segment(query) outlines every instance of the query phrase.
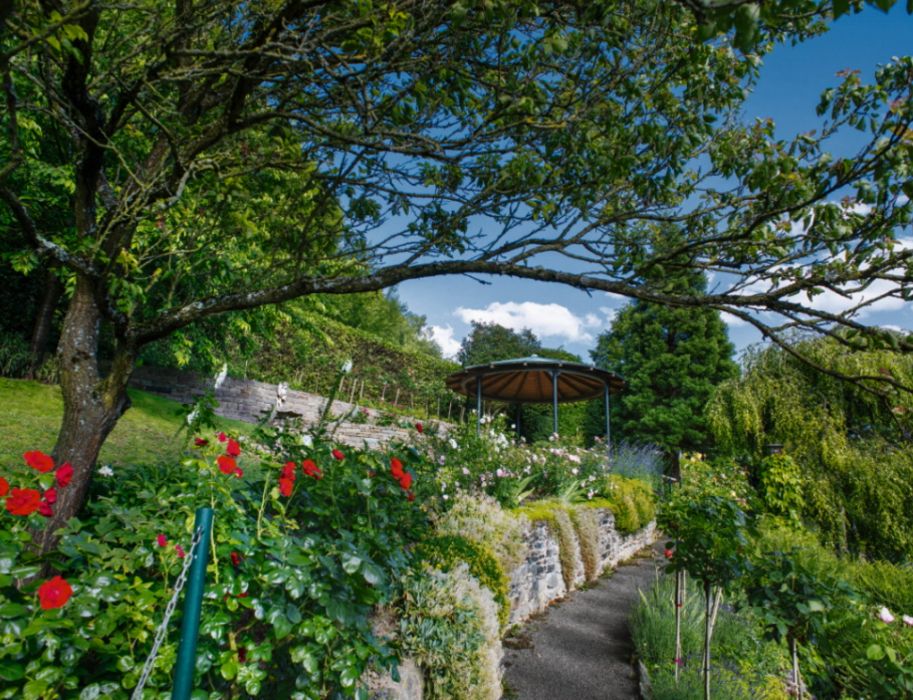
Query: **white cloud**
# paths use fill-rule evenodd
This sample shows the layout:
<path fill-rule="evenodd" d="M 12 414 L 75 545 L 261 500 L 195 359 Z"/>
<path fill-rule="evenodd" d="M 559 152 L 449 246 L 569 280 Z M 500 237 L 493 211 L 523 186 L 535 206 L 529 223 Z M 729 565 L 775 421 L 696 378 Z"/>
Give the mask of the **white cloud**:
<path fill-rule="evenodd" d="M 443 355 L 448 358 L 455 358 L 462 344 L 454 338 L 454 330 L 450 325 L 444 326 L 439 326 L 433 325 L 424 329 L 423 336 L 435 342 L 441 350 Z"/>
<path fill-rule="evenodd" d="M 611 325 L 614 321 L 618 313 L 618 309 L 605 306 L 601 306 L 600 309 L 604 316 L 604 321 L 603 323 L 607 326 Z"/>
<path fill-rule="evenodd" d="M 726 324 L 730 327 L 741 327 L 749 325 L 747 321 L 737 316 L 725 312 L 721 312 L 721 317 L 725 324 Z"/>
<path fill-rule="evenodd" d="M 601 330 L 606 326 L 595 314 L 588 314 L 584 317 L 577 316 L 567 308 L 558 304 L 541 304 L 533 302 L 493 302 L 484 308 L 478 309 L 460 307 L 455 310 L 455 315 L 466 323 L 476 322 L 487 323 L 495 323 L 514 330 L 530 329 L 539 338 L 556 337 L 572 342 L 591 342 L 594 338 L 588 329 Z"/>

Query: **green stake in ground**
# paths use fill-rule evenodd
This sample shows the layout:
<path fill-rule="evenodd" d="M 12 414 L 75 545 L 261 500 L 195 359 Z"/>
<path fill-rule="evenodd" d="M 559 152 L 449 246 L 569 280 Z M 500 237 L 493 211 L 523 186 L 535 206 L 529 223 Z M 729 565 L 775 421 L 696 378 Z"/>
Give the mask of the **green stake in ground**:
<path fill-rule="evenodd" d="M 195 516 L 194 535 L 194 544 L 189 555 L 192 559 L 185 599 L 180 641 L 172 696 L 172 700 L 189 700 L 192 691 L 201 609 L 213 516 L 213 510 L 208 507 L 197 508 Z"/>

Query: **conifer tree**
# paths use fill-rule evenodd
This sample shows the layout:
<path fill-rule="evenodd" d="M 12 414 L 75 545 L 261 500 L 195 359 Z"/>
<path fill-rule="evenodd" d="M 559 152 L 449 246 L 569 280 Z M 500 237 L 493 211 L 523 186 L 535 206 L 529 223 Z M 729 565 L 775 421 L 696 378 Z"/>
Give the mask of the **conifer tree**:
<path fill-rule="evenodd" d="M 734 350 L 719 312 L 711 308 L 661 306 L 638 300 L 624 307 L 613 321 L 610 330 L 601 335 L 591 356 L 596 365 L 623 376 L 628 385 L 623 393 L 614 398 L 612 409 L 612 425 L 615 439 L 654 444 L 670 452 L 704 450 L 709 440 L 704 408 L 715 385 L 738 375 L 738 368 L 732 358 Z M 704 275 L 691 273 L 664 280 L 663 286 L 681 294 L 701 294 L 707 290 Z"/>

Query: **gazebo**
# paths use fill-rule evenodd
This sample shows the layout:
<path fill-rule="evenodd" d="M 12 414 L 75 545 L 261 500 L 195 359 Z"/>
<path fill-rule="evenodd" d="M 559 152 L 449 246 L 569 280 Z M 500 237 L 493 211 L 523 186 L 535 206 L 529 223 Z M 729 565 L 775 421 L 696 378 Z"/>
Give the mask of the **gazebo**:
<path fill-rule="evenodd" d="M 604 397 L 606 421 L 606 440 L 608 445 L 610 434 L 609 404 L 610 394 L 620 392 L 625 386 L 624 380 L 613 373 L 588 365 L 534 356 L 504 360 L 466 368 L 449 376 L 445 382 L 452 391 L 476 398 L 477 416 L 477 429 L 480 430 L 483 399 L 522 403 L 553 403 L 553 432 L 558 433 L 558 403 L 563 402 L 580 401 Z"/>

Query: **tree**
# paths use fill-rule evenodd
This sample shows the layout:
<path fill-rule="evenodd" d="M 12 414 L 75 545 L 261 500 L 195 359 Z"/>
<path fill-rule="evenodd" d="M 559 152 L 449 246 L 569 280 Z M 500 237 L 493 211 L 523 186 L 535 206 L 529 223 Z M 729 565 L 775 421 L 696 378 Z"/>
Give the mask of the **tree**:
<path fill-rule="evenodd" d="M 540 340 L 527 328 L 518 332 L 495 323 L 473 322 L 471 331 L 464 338 L 457 356 L 458 361 L 465 367 L 483 364 L 496 361 L 530 356 L 534 354 L 539 354 L 542 349 Z"/>
<path fill-rule="evenodd" d="M 118 3 L 22 0 L 2 6 L 0 180 L 1 226 L 17 231 L 20 248 L 10 252 L 21 272 L 49 264 L 64 281 L 68 301 L 58 347 L 64 415 L 54 455 L 75 467 L 74 485 L 62 495 L 46 532 L 51 533 L 82 506 L 100 446 L 128 405 L 126 384 L 142 347 L 210 317 L 310 295 L 376 291 L 406 280 L 445 274 L 495 274 L 558 282 L 678 307 L 711 306 L 737 315 L 779 341 L 785 328 L 802 324 L 827 333 L 834 324 L 856 330 L 846 345 L 895 341 L 852 318 L 872 294 L 841 315 L 817 309 L 805 299 L 827 289 L 851 295 L 881 283 L 878 294 L 907 298 L 910 250 L 896 246 L 894 231 L 910 221 L 909 187 L 912 60 L 901 59 L 881 69 L 874 87 L 851 75 L 822 98 L 822 137 L 775 141 L 771 124 L 740 125 L 734 117 L 757 72 L 758 57 L 777 41 L 803 38 L 823 29 L 832 11 L 830 1 L 656 3 L 652 0 L 586 3 L 400 1 L 391 3 L 277 1 L 253 3 L 136 0 Z M 633 281 L 643 269 L 665 270 L 685 258 L 689 267 L 732 272 L 731 286 L 698 295 L 666 294 Z M 826 156 L 822 141 L 842 127 L 868 129 L 872 137 L 853 158 Z M 649 243 L 658 223 L 682 230 L 680 250 L 658 254 Z M 833 2 L 834 15 L 862 4 Z M 775 323 L 753 313 L 760 308 L 780 315 Z M 108 359 L 106 375 L 99 370 L 100 353 Z"/>
<path fill-rule="evenodd" d="M 709 433 L 703 411 L 717 384 L 738 376 L 738 367 L 732 359 L 734 350 L 718 311 L 711 308 L 674 308 L 637 300 L 619 311 L 608 332 L 601 334 L 591 355 L 595 365 L 621 375 L 627 383 L 627 388 L 612 403 L 612 420 L 623 439 L 646 444 L 654 444 L 671 453 L 678 451 L 702 451 L 709 443 Z M 706 286 L 703 275 L 693 274 L 665 281 L 665 287 L 677 294 L 703 294 Z"/>

